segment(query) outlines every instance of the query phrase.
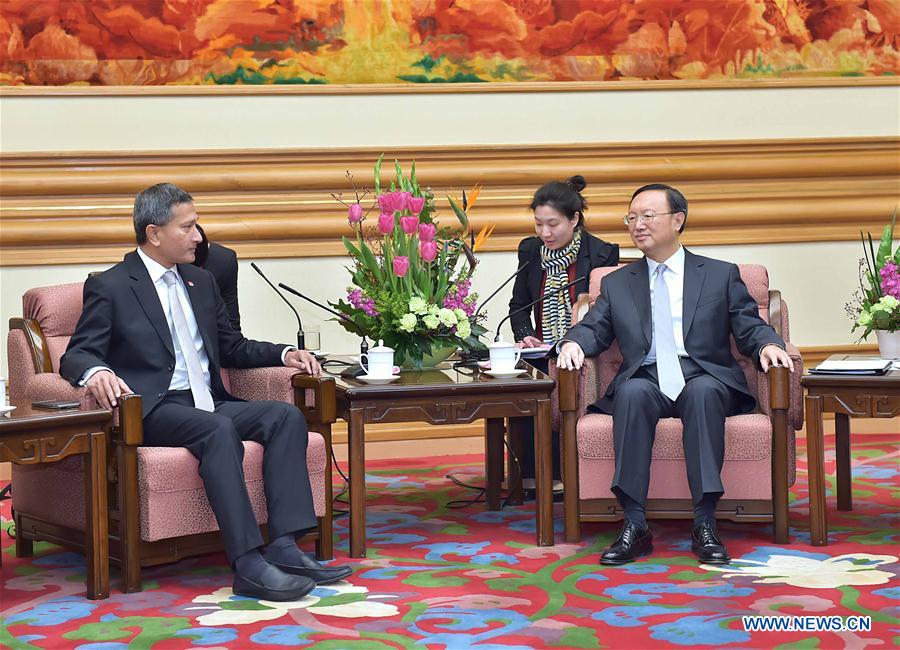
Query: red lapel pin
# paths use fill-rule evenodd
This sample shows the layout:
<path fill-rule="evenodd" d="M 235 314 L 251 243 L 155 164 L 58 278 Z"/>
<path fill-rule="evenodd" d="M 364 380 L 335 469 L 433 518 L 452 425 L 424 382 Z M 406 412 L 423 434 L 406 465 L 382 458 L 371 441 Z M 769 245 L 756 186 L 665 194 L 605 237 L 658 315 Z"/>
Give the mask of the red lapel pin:
<path fill-rule="evenodd" d="M 187 283 L 187 285 L 193 287 L 194 285 L 194 283 L 192 281 L 188 280 Z"/>

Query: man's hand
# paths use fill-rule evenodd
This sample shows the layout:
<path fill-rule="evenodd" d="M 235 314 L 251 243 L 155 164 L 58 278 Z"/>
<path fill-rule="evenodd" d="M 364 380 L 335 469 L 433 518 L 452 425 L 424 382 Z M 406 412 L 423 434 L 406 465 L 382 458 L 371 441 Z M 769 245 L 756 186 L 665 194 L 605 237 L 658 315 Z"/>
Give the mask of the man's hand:
<path fill-rule="evenodd" d="M 761 366 L 764 372 L 768 372 L 769 368 L 781 366 L 786 367 L 792 372 L 794 371 L 793 363 L 789 355 L 777 345 L 770 344 L 763 347 L 760 353 L 760 358 Z"/>
<path fill-rule="evenodd" d="M 584 361 L 584 353 L 581 347 L 576 342 L 568 341 L 562 345 L 557 361 L 557 367 L 572 370 L 576 370 L 580 369 Z"/>
<path fill-rule="evenodd" d="M 285 355 L 284 362 L 285 366 L 299 369 L 306 374 L 316 376 L 320 374 L 321 368 L 318 362 L 312 354 L 305 350 L 299 350 L 295 349 L 290 351 Z"/>
<path fill-rule="evenodd" d="M 132 394 L 133 392 L 123 380 L 118 377 L 110 370 L 100 370 L 91 376 L 89 380 L 85 384 L 99 404 L 104 408 L 108 409 L 117 406 L 117 399 L 124 394 Z"/>
<path fill-rule="evenodd" d="M 546 345 L 543 341 L 535 337 L 531 336 L 526 336 L 520 341 L 515 346 L 521 349 L 526 348 L 532 348 L 541 347 Z"/>

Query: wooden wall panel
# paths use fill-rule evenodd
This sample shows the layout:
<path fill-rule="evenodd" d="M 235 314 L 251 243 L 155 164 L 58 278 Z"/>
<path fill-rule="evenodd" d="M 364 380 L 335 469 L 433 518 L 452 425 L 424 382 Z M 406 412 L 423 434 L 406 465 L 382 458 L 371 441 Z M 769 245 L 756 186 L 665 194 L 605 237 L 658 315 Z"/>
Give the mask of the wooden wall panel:
<path fill-rule="evenodd" d="M 497 226 L 484 250 L 511 251 L 532 225 L 527 206 L 540 183 L 578 173 L 587 177 L 588 227 L 611 241 L 629 242 L 620 220 L 633 188 L 650 181 L 670 182 L 684 191 L 692 205 L 684 240 L 689 244 L 733 244 L 853 240 L 860 230 L 880 230 L 900 198 L 900 138 L 841 138 L 808 140 L 670 142 L 665 143 L 428 147 L 385 149 L 385 160 L 416 161 L 419 179 L 434 188 L 445 222 L 451 218 L 445 196 L 479 182 L 486 187 L 470 215 L 476 228 L 488 222 Z M 18 265 L 114 262 L 134 244 L 130 215 L 134 193 L 155 182 L 173 181 L 193 194 L 205 228 L 217 239 L 251 258 L 343 255 L 339 235 L 349 233 L 345 210 L 329 196 L 332 192 L 352 193 L 343 173 L 351 170 L 360 186 L 371 183 L 372 164 L 383 149 L 359 149 L 0 154 L 0 265 Z"/>

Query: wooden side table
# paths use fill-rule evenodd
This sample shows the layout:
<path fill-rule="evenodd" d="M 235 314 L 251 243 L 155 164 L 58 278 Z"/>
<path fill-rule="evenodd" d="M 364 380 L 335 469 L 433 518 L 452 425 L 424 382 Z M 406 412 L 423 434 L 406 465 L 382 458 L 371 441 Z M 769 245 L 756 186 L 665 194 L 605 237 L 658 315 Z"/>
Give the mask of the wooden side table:
<path fill-rule="evenodd" d="M 806 431 L 808 460 L 810 528 L 812 545 L 827 545 L 828 530 L 825 497 L 823 413 L 835 413 L 837 508 L 842 511 L 852 510 L 852 493 L 850 459 L 850 417 L 891 418 L 900 415 L 900 371 L 894 370 L 882 376 L 806 375 L 800 381 L 807 391 L 805 400 L 807 427 Z"/>
<path fill-rule="evenodd" d="M 78 410 L 58 411 L 35 409 L 27 404 L 18 404 L 15 411 L 0 417 L 0 462 L 10 462 L 22 465 L 56 462 L 72 455 L 85 454 L 85 498 L 86 518 L 85 542 L 87 597 L 91 599 L 107 598 L 109 593 L 108 515 L 107 498 L 106 457 L 107 432 L 112 423 L 112 413 L 108 410 Z M 30 556 L 31 542 L 17 535 L 17 557 Z"/>

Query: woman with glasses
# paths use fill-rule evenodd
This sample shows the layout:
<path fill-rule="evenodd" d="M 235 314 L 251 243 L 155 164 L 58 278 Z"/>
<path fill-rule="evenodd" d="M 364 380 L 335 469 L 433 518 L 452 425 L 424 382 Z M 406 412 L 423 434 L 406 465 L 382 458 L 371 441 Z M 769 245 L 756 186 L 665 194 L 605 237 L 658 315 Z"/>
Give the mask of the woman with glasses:
<path fill-rule="evenodd" d="M 581 193 L 587 185 L 583 176 L 576 175 L 564 181 L 551 181 L 540 187 L 534 195 L 530 208 L 534 214 L 535 236 L 523 239 L 518 246 L 518 265 L 527 264 L 516 277 L 509 308 L 512 331 L 519 346 L 526 349 L 552 346 L 561 339 L 571 325 L 572 307 L 579 294 L 588 292 L 590 270 L 603 266 L 616 266 L 619 260 L 619 246 L 591 235 L 585 228 L 584 215 L 587 205 Z M 533 488 L 535 476 L 533 438 L 530 428 L 524 435 L 521 463 L 523 482 L 526 488 Z M 553 451 L 554 479 L 560 479 L 560 453 L 559 432 L 553 432 Z M 547 358 L 531 359 L 530 364 L 547 373 Z M 534 301 L 538 301 L 532 310 L 516 311 Z M 563 287 L 576 280 L 568 290 Z"/>

